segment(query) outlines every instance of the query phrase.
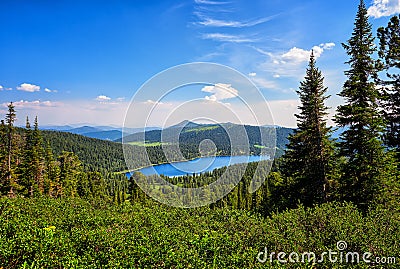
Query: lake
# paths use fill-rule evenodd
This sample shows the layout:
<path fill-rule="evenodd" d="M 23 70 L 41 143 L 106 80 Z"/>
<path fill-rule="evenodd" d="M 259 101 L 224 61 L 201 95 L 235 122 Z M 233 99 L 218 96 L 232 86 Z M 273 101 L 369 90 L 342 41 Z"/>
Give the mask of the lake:
<path fill-rule="evenodd" d="M 166 176 L 171 177 L 196 174 L 211 171 L 218 168 L 235 164 L 243 163 L 247 163 L 270 159 L 268 155 L 257 156 L 251 155 L 246 156 L 225 156 L 207 157 L 203 157 L 187 161 L 178 162 L 162 164 L 156 165 L 135 170 L 142 173 L 147 176 L 157 174 L 162 174 Z M 128 178 L 131 173 L 127 173 Z"/>

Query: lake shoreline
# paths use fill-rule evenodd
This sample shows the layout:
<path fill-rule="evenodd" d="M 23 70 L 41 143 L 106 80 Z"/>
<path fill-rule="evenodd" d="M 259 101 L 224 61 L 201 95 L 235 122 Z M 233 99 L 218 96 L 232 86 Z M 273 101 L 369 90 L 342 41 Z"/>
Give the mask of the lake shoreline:
<path fill-rule="evenodd" d="M 180 176 L 184 176 L 190 174 L 198 174 L 212 171 L 219 168 L 231 165 L 242 163 L 248 163 L 261 161 L 266 160 L 270 160 L 270 155 L 221 155 L 219 156 L 208 156 L 198 157 L 182 161 L 166 162 L 149 166 L 142 167 L 132 170 L 122 172 L 128 176 L 135 172 L 140 172 L 147 176 L 157 174 L 161 174 L 170 177 Z M 200 162 L 203 158 L 204 161 L 213 157 L 212 163 L 209 164 L 204 168 L 183 172 L 186 169 L 178 169 L 173 165 L 178 163 L 189 166 L 193 165 L 193 161 L 199 160 Z M 152 169 L 152 173 L 150 174 L 146 171 L 142 171 L 146 169 L 148 170 Z M 158 169 L 166 169 L 161 173 L 158 171 Z M 244 156 L 246 160 L 241 160 Z"/>

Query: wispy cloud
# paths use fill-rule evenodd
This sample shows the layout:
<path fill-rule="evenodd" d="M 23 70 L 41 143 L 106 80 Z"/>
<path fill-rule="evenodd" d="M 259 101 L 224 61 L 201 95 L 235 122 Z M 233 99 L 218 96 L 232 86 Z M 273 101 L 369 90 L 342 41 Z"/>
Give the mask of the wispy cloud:
<path fill-rule="evenodd" d="M 258 40 L 247 37 L 239 35 L 234 35 L 219 33 L 206 33 L 208 34 L 203 34 L 202 37 L 204 39 L 208 39 L 223 42 L 243 43 L 247 42 L 248 43 L 255 42 Z"/>
<path fill-rule="evenodd" d="M 203 0 L 194 0 L 195 3 L 198 4 L 214 5 L 220 5 L 229 4 L 230 2 L 223 1 L 219 1 Z"/>
<path fill-rule="evenodd" d="M 278 86 L 276 82 L 274 81 L 268 80 L 264 78 L 260 77 L 252 77 L 251 80 L 259 87 L 264 89 L 273 90 L 278 89 Z"/>
<path fill-rule="evenodd" d="M 255 26 L 269 21 L 276 17 L 277 15 L 270 16 L 255 20 L 246 21 L 224 20 L 215 19 L 208 17 L 201 13 L 194 13 L 199 17 L 200 21 L 197 23 L 200 25 L 210 27 L 229 27 L 238 28 Z"/>
<path fill-rule="evenodd" d="M 377 18 L 389 16 L 393 15 L 397 13 L 400 13 L 400 1 L 398 0 L 374 0 L 373 4 L 372 6 L 368 8 L 368 15 L 372 17 Z"/>
<path fill-rule="evenodd" d="M 55 93 L 59 92 L 56 90 L 50 90 L 49 88 L 45 88 L 44 91 L 48 93 L 52 93 L 51 92 Z"/>
<path fill-rule="evenodd" d="M 148 105 L 162 105 L 165 103 L 158 101 L 156 101 L 149 99 L 141 103 Z"/>
<path fill-rule="evenodd" d="M 22 83 L 18 88 L 17 86 L 17 90 L 29 92 L 33 92 L 40 91 L 40 86 L 34 85 L 35 84 L 26 83 Z"/>

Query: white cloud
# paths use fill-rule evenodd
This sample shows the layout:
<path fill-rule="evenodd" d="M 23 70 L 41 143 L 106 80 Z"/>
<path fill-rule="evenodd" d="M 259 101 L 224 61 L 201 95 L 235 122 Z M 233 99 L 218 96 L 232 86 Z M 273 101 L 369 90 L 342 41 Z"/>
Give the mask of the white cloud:
<path fill-rule="evenodd" d="M 96 100 L 99 101 L 107 101 L 111 100 L 111 98 L 107 96 L 103 95 L 100 95 L 96 97 Z"/>
<path fill-rule="evenodd" d="M 43 107 L 54 107 L 59 105 L 62 104 L 58 102 L 44 101 L 37 100 L 31 101 L 21 100 L 19 101 L 13 102 L 16 108 L 23 109 L 37 109 Z M 7 103 L 3 103 L 2 106 L 6 106 L 8 105 Z"/>
<path fill-rule="evenodd" d="M 287 52 L 282 55 L 281 56 L 282 59 L 291 60 L 291 61 L 300 62 L 306 61 L 308 60 L 310 56 L 310 52 L 308 50 L 304 50 L 296 47 L 293 47 Z"/>
<path fill-rule="evenodd" d="M 333 43 L 323 43 L 317 46 L 313 46 L 312 49 L 308 50 L 296 47 L 294 47 L 287 51 L 283 53 L 272 53 L 261 51 L 255 47 L 255 49 L 264 55 L 268 55 L 269 60 L 260 65 L 261 71 L 266 71 L 273 74 L 273 78 L 286 77 L 302 77 L 304 73 L 304 63 L 308 62 L 310 58 L 311 52 L 313 50 L 315 58 L 319 58 L 326 50 L 330 50 L 336 45 Z"/>
<path fill-rule="evenodd" d="M 214 101 L 218 101 L 228 99 L 230 99 L 238 96 L 239 91 L 231 86 L 231 84 L 217 83 L 218 84 L 203 87 L 201 91 L 204 92 L 213 93 L 212 95 L 208 96 L 205 97 L 206 100 Z"/>
<path fill-rule="evenodd" d="M 51 90 L 47 88 L 45 88 L 44 91 L 49 93 L 53 92 L 55 93 L 58 91 L 56 90 Z"/>
<path fill-rule="evenodd" d="M 254 73 L 256 72 L 252 72 L 247 75 L 250 77 L 254 77 L 258 74 Z"/>
<path fill-rule="evenodd" d="M 40 91 L 40 86 L 39 86 L 32 84 L 26 83 L 22 83 L 18 88 L 17 86 L 17 90 L 19 90 L 29 92 L 33 92 Z"/>
<path fill-rule="evenodd" d="M 226 42 L 241 43 L 249 42 L 254 42 L 257 40 L 238 35 L 233 35 L 218 33 L 206 33 L 208 34 L 203 34 L 202 37 L 204 39 L 209 39 L 217 41 Z"/>
<path fill-rule="evenodd" d="M 7 90 L 12 90 L 12 88 L 6 88 L 1 85 L 0 86 L 0 91 Z"/>
<path fill-rule="evenodd" d="M 314 46 L 311 50 L 305 50 L 300 48 L 294 47 L 292 48 L 287 52 L 281 55 L 281 58 L 288 61 L 299 62 L 305 62 L 309 61 L 311 51 L 315 52 L 314 53 L 315 58 L 319 58 L 325 50 L 329 50 L 333 48 L 335 45 L 334 43 L 323 43 L 318 46 Z"/>
<path fill-rule="evenodd" d="M 326 50 L 332 49 L 335 45 L 335 43 L 331 42 L 329 43 L 324 43 L 320 44 L 320 48 L 321 47 L 324 49 L 328 49 Z"/>
<path fill-rule="evenodd" d="M 374 0 L 373 4 L 372 6 L 368 8 L 368 15 L 372 17 L 377 18 L 394 15 L 394 14 L 399 13 L 400 13 L 400 1 L 398 0 Z"/>

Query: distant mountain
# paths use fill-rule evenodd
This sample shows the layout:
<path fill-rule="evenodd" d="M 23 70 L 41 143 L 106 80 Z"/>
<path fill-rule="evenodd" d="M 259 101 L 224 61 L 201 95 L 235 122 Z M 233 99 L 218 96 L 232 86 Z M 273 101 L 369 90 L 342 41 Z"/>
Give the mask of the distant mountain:
<path fill-rule="evenodd" d="M 75 128 L 69 125 L 55 126 L 57 125 L 48 125 L 46 126 L 40 126 L 41 131 L 42 130 L 46 130 L 61 131 L 65 131 L 70 130 Z"/>
<path fill-rule="evenodd" d="M 83 127 L 74 128 L 66 131 L 74 134 L 78 134 L 83 135 L 87 133 L 100 132 L 104 130 L 97 128 L 89 126 L 81 126 Z"/>
<path fill-rule="evenodd" d="M 213 124 L 199 124 L 187 121 L 185 121 L 162 130 L 155 130 L 137 133 L 130 135 L 124 137 L 124 143 L 144 142 L 151 144 L 163 142 L 164 143 L 171 143 L 176 142 L 178 135 L 180 144 L 185 144 L 198 145 L 206 139 L 211 139 L 221 154 L 229 154 L 231 147 L 231 142 L 237 148 L 247 145 L 239 145 L 247 140 L 251 153 L 258 154 L 264 148 L 269 148 L 273 147 L 274 141 L 266 139 L 261 139 L 261 132 L 264 137 L 269 137 L 273 138 L 273 131 L 276 130 L 276 155 L 281 156 L 287 144 L 289 134 L 293 132 L 293 129 L 281 127 L 277 128 L 273 127 L 262 127 L 246 125 L 240 125 L 231 123 Z M 247 138 L 243 136 L 243 127 L 247 134 Z M 116 142 L 121 142 L 123 139 L 117 139 Z M 228 135 L 227 130 L 232 135 Z"/>
<path fill-rule="evenodd" d="M 123 134 L 121 131 L 117 130 L 107 130 L 109 131 L 104 131 L 90 132 L 82 134 L 83 135 L 87 137 L 95 138 L 103 140 L 107 140 L 112 141 L 122 138 Z M 126 135 L 125 132 L 124 134 Z"/>
<path fill-rule="evenodd" d="M 197 127 L 204 126 L 204 124 L 200 124 L 196 123 L 186 120 L 183 121 L 175 125 L 168 127 L 169 128 L 183 128 L 181 127 L 190 128 L 195 128 Z"/>
<path fill-rule="evenodd" d="M 53 125 L 43 126 L 39 128 L 42 130 L 59 131 L 82 135 L 87 137 L 100 139 L 112 141 L 116 140 L 121 139 L 123 135 L 128 135 L 140 132 L 143 132 L 144 128 L 125 128 L 113 126 L 95 126 L 85 125 L 81 126 L 77 125 L 71 125 L 62 125 L 61 126 Z M 148 131 L 155 130 L 159 130 L 159 127 L 146 127 L 145 130 Z"/>

